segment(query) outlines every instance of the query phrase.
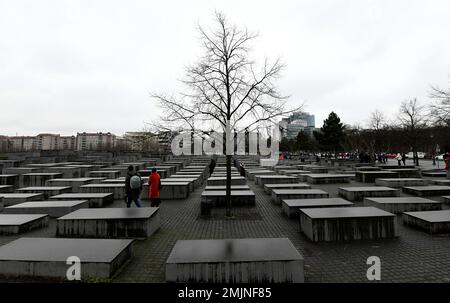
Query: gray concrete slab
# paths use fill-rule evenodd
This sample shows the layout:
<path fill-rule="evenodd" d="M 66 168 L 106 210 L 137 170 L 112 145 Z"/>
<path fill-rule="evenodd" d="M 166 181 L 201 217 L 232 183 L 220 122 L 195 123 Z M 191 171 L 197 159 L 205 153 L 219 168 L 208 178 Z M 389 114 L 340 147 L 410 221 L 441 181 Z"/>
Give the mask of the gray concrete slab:
<path fill-rule="evenodd" d="M 261 238 L 259 239 L 233 239 L 211 240 L 183 240 L 177 241 L 166 262 L 166 282 L 208 282 L 231 283 L 295 283 L 304 282 L 304 260 L 302 256 L 287 238 Z M 197 271 L 190 270 L 194 266 L 199 267 Z"/>
<path fill-rule="evenodd" d="M 450 193 L 450 186 L 429 185 L 431 186 L 423 186 L 407 187 L 403 187 L 403 192 L 417 196 L 438 196 L 449 195 Z"/>
<path fill-rule="evenodd" d="M 65 193 L 67 194 L 62 194 L 50 197 L 50 200 L 88 200 L 89 202 L 89 207 L 92 208 L 102 207 L 109 204 L 113 203 L 114 199 L 114 195 L 111 193 Z"/>
<path fill-rule="evenodd" d="M 57 218 L 82 208 L 89 208 L 89 200 L 78 200 L 72 201 L 68 200 L 66 201 L 40 201 L 28 202 L 22 203 L 7 207 L 4 209 L 3 213 L 8 214 L 46 214 L 53 218 Z"/>
<path fill-rule="evenodd" d="M 405 212 L 414 211 L 442 210 L 442 203 L 434 200 L 426 199 L 418 197 L 398 197 L 392 198 L 388 197 L 386 198 L 364 198 L 364 205 L 376 207 L 385 211 L 397 214 Z"/>
<path fill-rule="evenodd" d="M 374 207 L 335 207 L 333 208 L 304 208 L 300 209 L 300 223 L 301 231 L 313 242 L 343 241 L 394 238 L 398 236 L 396 226 L 396 216 L 392 214 Z"/>
<path fill-rule="evenodd" d="M 68 239 L 46 238 L 21 238 L 10 243 L 0 247 L 0 275 L 13 276 L 48 277 L 66 279 L 66 275 L 68 267 L 67 262 L 68 257 L 73 256 L 77 256 L 81 261 L 81 274 L 82 280 L 88 278 L 111 278 L 115 273 L 127 260 L 131 258 L 133 253 L 132 246 L 132 240 L 88 239 Z"/>
<path fill-rule="evenodd" d="M 0 234 L 16 234 L 25 232 L 29 231 L 33 229 L 40 228 L 47 226 L 49 222 L 49 218 L 47 214 L 0 214 Z"/>
<path fill-rule="evenodd" d="M 53 196 L 65 193 L 70 193 L 72 189 L 71 187 L 61 186 L 38 186 L 34 187 L 30 187 L 20 188 L 16 190 L 16 192 L 21 193 L 41 193 L 44 195 L 44 199 L 47 199 Z"/>
<path fill-rule="evenodd" d="M 349 187 L 339 188 L 338 191 L 339 196 L 353 202 L 358 201 L 362 201 L 366 197 L 396 197 L 400 196 L 400 190 L 398 189 L 380 186 L 373 187 Z"/>
<path fill-rule="evenodd" d="M 308 184 L 304 183 L 290 183 L 286 184 L 264 184 L 264 190 L 266 193 L 271 195 L 273 189 L 309 189 L 312 187 Z"/>
<path fill-rule="evenodd" d="M 272 189 L 272 202 L 280 205 L 282 204 L 282 200 L 287 199 L 304 199 L 327 198 L 329 197 L 329 193 L 328 193 L 320 189 Z"/>
<path fill-rule="evenodd" d="M 293 218 L 299 217 L 299 209 L 303 208 L 338 207 L 342 207 L 353 206 L 353 203 L 340 198 L 318 198 L 316 199 L 286 199 L 282 200 L 282 207 L 283 211 L 288 217 Z"/>
<path fill-rule="evenodd" d="M 5 207 L 25 202 L 30 201 L 36 201 L 43 200 L 45 196 L 41 193 L 0 193 L 0 197 L 4 198 L 3 199 L 3 202 Z"/>
<path fill-rule="evenodd" d="M 400 188 L 406 186 L 424 186 L 429 185 L 430 181 L 426 179 L 414 178 L 379 178 L 375 180 L 375 184 L 379 186 L 382 186 L 394 188 Z"/>
<path fill-rule="evenodd" d="M 355 175 L 351 174 L 330 174 L 326 173 L 328 174 L 305 174 L 307 183 L 312 184 L 329 184 L 346 183 L 350 183 L 351 178 L 355 178 Z"/>
<path fill-rule="evenodd" d="M 395 172 L 383 170 L 381 171 L 356 171 L 355 177 L 358 182 L 367 183 L 375 183 L 375 179 L 380 178 L 398 178 L 399 174 Z"/>
<path fill-rule="evenodd" d="M 450 233 L 450 210 L 437 210 L 435 211 L 408 212 L 404 213 L 402 217 L 403 223 L 404 225 L 411 226 L 424 231 L 430 234 Z"/>
<path fill-rule="evenodd" d="M 159 229 L 161 225 L 158 207 L 144 207 L 140 208 L 115 208 L 93 209 L 80 209 L 57 219 L 57 224 L 56 235 L 60 237 L 76 237 L 111 238 L 143 238 L 151 236 L 155 231 Z"/>

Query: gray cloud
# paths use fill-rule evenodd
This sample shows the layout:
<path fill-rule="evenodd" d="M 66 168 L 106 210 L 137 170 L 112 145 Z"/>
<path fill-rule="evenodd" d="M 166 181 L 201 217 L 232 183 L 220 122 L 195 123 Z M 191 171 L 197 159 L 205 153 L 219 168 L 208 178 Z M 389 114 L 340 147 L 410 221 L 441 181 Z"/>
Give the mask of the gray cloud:
<path fill-rule="evenodd" d="M 259 59 L 266 55 L 270 58 L 281 57 L 288 66 L 279 84 L 284 93 L 290 95 L 293 103 L 307 102 L 307 110 L 316 115 L 316 123 L 320 124 L 331 110 L 335 110 L 346 123 L 364 122 L 373 110 L 378 109 L 394 117 L 401 100 L 416 97 L 428 103 L 429 84 L 447 86 L 450 69 L 450 1 L 383 0 L 315 1 L 172 1 L 48 1 L 0 0 L 0 134 L 36 134 L 42 132 L 72 134 L 78 131 L 111 131 L 118 134 L 142 128 L 144 123 L 158 116 L 158 108 L 148 97 L 148 92 L 175 92 L 181 89 L 178 79 L 182 78 L 185 66 L 194 62 L 200 53 L 196 28 L 197 22 L 207 27 L 212 23 L 214 10 L 224 11 L 232 22 L 259 32 L 260 36 L 254 46 L 254 56 Z"/>

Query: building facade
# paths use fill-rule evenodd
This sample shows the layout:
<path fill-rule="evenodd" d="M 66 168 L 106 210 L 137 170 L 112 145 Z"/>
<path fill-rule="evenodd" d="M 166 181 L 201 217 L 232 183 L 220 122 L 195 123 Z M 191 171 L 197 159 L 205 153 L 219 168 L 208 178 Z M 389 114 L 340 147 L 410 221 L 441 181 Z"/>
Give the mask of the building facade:
<path fill-rule="evenodd" d="M 76 150 L 82 151 L 83 150 L 109 150 L 115 147 L 116 143 L 116 135 L 109 133 L 101 133 L 103 132 L 95 133 L 88 133 L 84 132 L 82 133 L 77 133 L 76 144 Z"/>
<path fill-rule="evenodd" d="M 280 128 L 281 134 L 283 138 L 291 139 L 295 139 L 297 137 L 298 133 L 302 131 L 306 133 L 312 137 L 314 130 L 316 130 L 315 125 L 315 116 L 305 112 L 294 112 L 290 117 L 284 118 L 280 122 Z"/>

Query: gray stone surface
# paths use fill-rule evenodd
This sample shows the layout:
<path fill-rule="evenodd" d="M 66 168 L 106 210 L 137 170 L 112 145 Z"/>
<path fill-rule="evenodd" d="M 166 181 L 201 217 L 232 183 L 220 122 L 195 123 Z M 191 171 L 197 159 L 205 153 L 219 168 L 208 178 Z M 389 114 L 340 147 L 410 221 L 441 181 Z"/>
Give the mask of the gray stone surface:
<path fill-rule="evenodd" d="M 282 200 L 282 207 L 283 211 L 287 216 L 291 218 L 295 218 L 299 216 L 299 209 L 304 208 L 342 207 L 348 206 L 352 206 L 354 204 L 341 198 L 319 198 L 315 199 L 286 199 Z"/>
<path fill-rule="evenodd" d="M 400 190 L 398 189 L 386 187 L 378 186 L 380 187 L 346 187 L 338 189 L 339 196 L 353 202 L 356 201 L 362 201 L 366 197 L 396 197 L 400 196 Z"/>
<path fill-rule="evenodd" d="M 390 171 L 382 170 L 384 171 L 357 171 L 355 177 L 356 175 L 356 179 L 358 182 L 367 183 L 375 183 L 375 179 L 380 178 L 398 178 L 400 174 Z"/>
<path fill-rule="evenodd" d="M 25 202 L 30 201 L 36 201 L 43 200 L 45 196 L 41 193 L 0 193 L 0 197 L 4 198 L 3 199 L 3 202 L 5 207 Z"/>
<path fill-rule="evenodd" d="M 125 196 L 125 184 L 114 184 L 102 183 L 100 184 L 89 184 L 83 185 L 79 187 L 79 192 L 82 193 L 113 193 L 114 195 L 114 199 L 117 200 L 121 199 L 123 200 Z"/>
<path fill-rule="evenodd" d="M 259 239 L 233 239 L 211 240 L 191 240 L 177 241 L 166 262 L 166 281 L 173 282 L 209 282 L 232 283 L 274 283 L 304 282 L 304 264 L 302 255 L 298 252 L 289 239 L 283 238 L 261 238 Z M 192 270 L 193 266 L 199 270 Z"/>
<path fill-rule="evenodd" d="M 330 197 L 328 193 L 320 189 L 272 189 L 272 202 L 281 205 L 283 199 L 305 199 L 326 198 Z"/>
<path fill-rule="evenodd" d="M 50 197 L 51 200 L 88 200 L 89 202 L 89 207 L 92 208 L 102 207 L 109 204 L 113 203 L 114 199 L 114 195 L 111 193 L 65 193 L 67 194 L 62 194 Z"/>
<path fill-rule="evenodd" d="M 68 179 L 63 178 L 59 179 L 53 179 L 46 181 L 46 186 L 67 186 L 72 188 L 72 192 L 77 192 L 79 191 L 79 187 L 83 185 L 94 183 L 95 180 L 92 178 L 74 178 Z"/>
<path fill-rule="evenodd" d="M 226 185 L 226 177 L 209 177 L 207 181 L 207 185 Z M 231 180 L 231 185 L 244 185 L 246 184 L 246 180 L 245 177 L 239 177 L 241 176 L 237 177 L 232 177 Z"/>
<path fill-rule="evenodd" d="M 327 184 L 346 183 L 350 183 L 350 179 L 356 176 L 352 174 L 305 174 L 307 183 L 312 184 Z"/>
<path fill-rule="evenodd" d="M 0 185 L 0 193 L 12 193 L 14 191 L 14 187 L 11 185 Z"/>
<path fill-rule="evenodd" d="M 450 186 L 429 185 L 431 186 L 423 186 L 407 187 L 403 187 L 403 192 L 417 196 L 438 196 L 449 195 L 450 193 Z"/>
<path fill-rule="evenodd" d="M 396 216 L 392 214 L 374 207 L 335 207 L 333 208 L 304 208 L 300 209 L 300 222 L 301 230 L 311 241 L 316 242 L 362 240 L 377 239 L 394 238 L 398 236 L 396 225 Z"/>
<path fill-rule="evenodd" d="M 30 230 L 47 226 L 49 222 L 49 217 L 45 214 L 0 214 L 0 234 L 16 234 L 26 232 Z"/>
<path fill-rule="evenodd" d="M 18 204 L 5 208 L 3 213 L 8 214 L 48 214 L 50 217 L 55 218 L 60 217 L 77 210 L 81 208 L 89 208 L 89 201 L 85 200 L 76 200 L 74 201 L 41 201 L 27 202 Z"/>
<path fill-rule="evenodd" d="M 264 184 L 264 190 L 266 193 L 271 195 L 273 189 L 309 189 L 312 187 L 308 184 L 304 183 L 289 183 L 285 184 Z"/>
<path fill-rule="evenodd" d="M 424 186 L 429 185 L 430 181 L 426 179 L 414 178 L 380 178 L 375 180 L 376 185 L 381 186 L 396 188 L 398 188 L 406 186 Z"/>
<path fill-rule="evenodd" d="M 53 277 L 66 279 L 66 273 L 68 268 L 67 261 L 68 257 L 73 256 L 79 257 L 81 261 L 81 275 L 82 279 L 91 278 L 110 278 L 126 261 L 132 257 L 132 240 L 88 239 L 66 239 L 44 238 L 22 238 L 0 247 L 0 275 L 15 276 L 48 277 Z"/>
<path fill-rule="evenodd" d="M 160 219 L 158 211 L 159 207 L 144 207 L 140 208 L 119 208 L 97 209 L 80 209 L 57 219 L 57 224 L 56 235 L 62 237 L 115 238 L 129 238 L 133 237 L 142 238 L 151 236 L 154 232 L 160 228 Z"/>
<path fill-rule="evenodd" d="M 258 175 L 256 176 L 255 177 L 255 184 L 259 185 L 263 188 L 265 184 L 278 184 L 295 183 L 299 183 L 299 179 L 298 178 L 294 176 L 276 175 Z"/>
<path fill-rule="evenodd" d="M 442 203 L 437 201 L 422 198 L 418 197 L 399 197 L 391 198 L 364 198 L 364 204 L 368 206 L 373 206 L 392 213 L 397 213 L 395 214 L 411 211 L 419 211 L 438 210 L 442 209 Z"/>
<path fill-rule="evenodd" d="M 43 186 L 39 187 L 30 187 L 20 188 L 16 190 L 16 192 L 21 193 L 42 193 L 44 197 L 44 199 L 47 199 L 53 196 L 66 193 L 70 193 L 72 189 L 71 187 L 57 186 Z"/>
<path fill-rule="evenodd" d="M 411 226 L 424 231 L 430 234 L 450 233 L 450 210 L 438 210 L 436 211 L 409 212 L 405 212 L 402 217 L 403 223 L 404 225 Z"/>

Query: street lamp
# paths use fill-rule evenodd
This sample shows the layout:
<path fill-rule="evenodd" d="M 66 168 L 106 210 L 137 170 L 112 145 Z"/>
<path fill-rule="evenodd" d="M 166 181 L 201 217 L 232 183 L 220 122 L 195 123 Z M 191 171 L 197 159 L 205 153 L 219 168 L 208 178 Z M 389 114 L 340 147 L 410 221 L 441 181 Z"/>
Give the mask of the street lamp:
<path fill-rule="evenodd" d="M 432 133 L 430 136 L 431 141 L 433 150 L 432 154 L 433 166 L 437 165 L 436 164 L 436 153 L 434 148 L 434 144 L 433 140 L 434 136 Z"/>

